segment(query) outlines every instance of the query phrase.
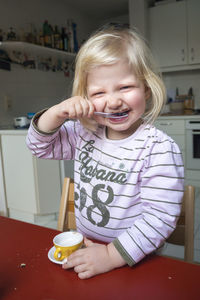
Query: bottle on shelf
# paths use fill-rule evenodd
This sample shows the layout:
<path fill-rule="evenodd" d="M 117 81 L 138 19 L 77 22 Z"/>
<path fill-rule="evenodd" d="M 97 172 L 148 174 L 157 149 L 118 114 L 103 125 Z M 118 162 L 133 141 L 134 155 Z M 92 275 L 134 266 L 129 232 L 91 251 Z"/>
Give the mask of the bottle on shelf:
<path fill-rule="evenodd" d="M 66 30 L 66 28 L 62 27 L 62 34 L 63 48 L 64 51 L 68 51 L 68 36 Z"/>
<path fill-rule="evenodd" d="M 78 45 L 77 34 L 76 27 L 77 29 L 77 24 L 73 22 L 72 23 L 73 37 L 74 51 L 76 54 L 78 51 Z"/>
<path fill-rule="evenodd" d="M 44 46 L 45 46 L 44 37 L 43 32 L 41 29 L 39 32 L 39 45 Z"/>
<path fill-rule="evenodd" d="M 68 51 L 70 52 L 74 52 L 74 48 L 73 33 L 72 26 L 72 22 L 71 20 L 67 20 L 67 27 L 68 43 Z"/>
<path fill-rule="evenodd" d="M 59 32 L 59 50 L 63 50 L 63 42 L 61 32 Z"/>
<path fill-rule="evenodd" d="M 19 41 L 24 42 L 26 42 L 26 34 L 24 28 L 20 27 L 22 28 L 19 28 L 18 37 L 19 35 Z"/>
<path fill-rule="evenodd" d="M 14 30 L 12 27 L 10 27 L 8 32 L 7 35 L 7 40 L 10 41 L 16 41 L 17 40 L 15 31 Z"/>
<path fill-rule="evenodd" d="M 51 35 L 51 29 L 50 25 L 49 25 L 47 20 L 45 20 L 45 22 L 43 24 L 43 31 L 44 41 L 44 45 L 47 47 L 52 47 L 52 43 L 51 40 L 52 42 Z"/>
<path fill-rule="evenodd" d="M 52 25 L 48 25 L 50 26 L 51 36 L 51 47 L 54 48 L 55 48 L 55 44 L 54 35 L 54 31 Z"/>
<path fill-rule="evenodd" d="M 29 24 L 28 25 L 28 29 L 26 33 L 26 41 L 30 43 L 36 44 L 36 36 L 37 34 L 35 26 L 31 23 Z"/>
<path fill-rule="evenodd" d="M 1 28 L 0 31 L 0 41 L 3 41 L 3 32 Z"/>
<path fill-rule="evenodd" d="M 54 30 L 54 34 L 53 32 L 54 36 L 54 48 L 61 50 L 63 49 L 63 47 L 61 42 L 62 38 L 61 40 L 61 35 L 60 33 L 57 25 L 55 25 Z"/>

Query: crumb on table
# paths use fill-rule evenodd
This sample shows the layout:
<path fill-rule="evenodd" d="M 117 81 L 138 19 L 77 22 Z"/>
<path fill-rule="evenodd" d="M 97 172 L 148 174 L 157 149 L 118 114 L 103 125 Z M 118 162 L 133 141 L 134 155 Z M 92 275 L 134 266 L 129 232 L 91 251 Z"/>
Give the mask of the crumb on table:
<path fill-rule="evenodd" d="M 26 264 L 25 263 L 21 263 L 20 266 L 22 268 L 26 267 Z"/>

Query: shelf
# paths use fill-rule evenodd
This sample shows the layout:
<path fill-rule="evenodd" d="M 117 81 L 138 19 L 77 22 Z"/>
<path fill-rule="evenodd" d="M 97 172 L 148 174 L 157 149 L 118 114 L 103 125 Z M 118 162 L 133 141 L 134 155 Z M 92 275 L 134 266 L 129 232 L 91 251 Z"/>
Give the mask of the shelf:
<path fill-rule="evenodd" d="M 8 41 L 4 42 L 0 42 L 0 49 L 6 50 L 9 51 L 21 51 L 29 53 L 34 56 L 42 55 L 59 58 L 64 59 L 66 59 L 68 62 L 73 61 L 76 55 L 75 53 L 71 53 L 56 49 L 46 47 L 29 43 L 25 42 L 11 41 Z"/>
<path fill-rule="evenodd" d="M 180 72 L 183 71 L 198 70 L 200 69 L 200 64 L 188 64 L 180 66 L 162 67 L 160 68 L 162 73 Z"/>

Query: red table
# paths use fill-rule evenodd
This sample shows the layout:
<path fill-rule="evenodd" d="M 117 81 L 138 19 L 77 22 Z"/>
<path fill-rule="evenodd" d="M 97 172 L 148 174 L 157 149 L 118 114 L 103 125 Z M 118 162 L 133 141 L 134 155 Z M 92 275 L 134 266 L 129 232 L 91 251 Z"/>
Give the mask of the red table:
<path fill-rule="evenodd" d="M 153 255 L 131 268 L 127 266 L 86 280 L 80 280 L 77 275 L 73 270 L 65 270 L 59 265 L 53 263 L 48 259 L 47 254 L 52 245 L 52 240 L 58 231 L 26 223 L 3 217 L 0 217 L 0 241 L 1 245 L 0 252 L 0 299 L 29 300 L 59 300 L 66 299 L 70 300 L 85 299 L 103 300 L 122 299 L 147 300 L 145 299 L 162 300 L 177 300 L 181 299 L 186 300 L 190 299 L 195 300 L 200 299 L 200 266 L 183 262 L 176 260 Z M 23 268 L 20 264 L 26 264 Z"/>

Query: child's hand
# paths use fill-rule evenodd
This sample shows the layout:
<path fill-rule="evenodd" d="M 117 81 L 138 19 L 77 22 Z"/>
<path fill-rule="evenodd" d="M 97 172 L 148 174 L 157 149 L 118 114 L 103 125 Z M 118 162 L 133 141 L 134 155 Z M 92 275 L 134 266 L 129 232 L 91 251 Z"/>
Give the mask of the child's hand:
<path fill-rule="evenodd" d="M 67 118 L 72 119 L 76 119 L 84 117 L 90 117 L 93 115 L 94 109 L 93 104 L 88 100 L 79 96 L 76 96 L 65 100 L 56 106 L 58 116 L 65 119 Z"/>
<path fill-rule="evenodd" d="M 76 119 L 80 118 L 87 117 L 89 118 L 93 116 L 94 108 L 93 104 L 90 101 L 79 96 L 76 96 L 65 100 L 58 104 L 53 106 L 39 117 L 37 125 L 39 129 L 45 132 L 47 132 L 51 131 L 55 129 L 64 123 L 67 118 L 72 119 Z"/>
<path fill-rule="evenodd" d="M 107 272 L 115 268 L 120 267 L 126 264 L 126 263 L 116 249 L 112 243 L 106 246 L 101 244 L 95 243 L 85 238 L 84 240 L 86 248 L 78 250 L 69 256 L 67 262 L 62 265 L 64 269 L 74 268 L 74 270 L 78 275 L 80 279 L 86 279 L 99 274 Z"/>

